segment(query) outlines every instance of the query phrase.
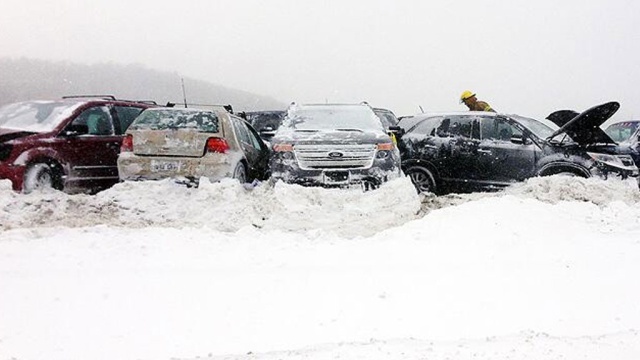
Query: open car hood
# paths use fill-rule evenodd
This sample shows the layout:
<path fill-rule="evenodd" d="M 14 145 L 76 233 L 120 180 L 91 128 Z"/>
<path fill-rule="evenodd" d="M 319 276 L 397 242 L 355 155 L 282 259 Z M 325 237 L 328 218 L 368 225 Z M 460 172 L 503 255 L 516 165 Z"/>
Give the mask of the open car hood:
<path fill-rule="evenodd" d="M 607 120 L 616 113 L 620 106 L 618 102 L 609 102 L 591 108 L 581 113 L 570 110 L 563 110 L 557 111 L 547 116 L 547 119 L 553 122 L 561 128 L 548 137 L 549 140 L 563 133 L 568 134 L 577 144 L 584 145 L 602 143 L 608 143 L 615 144 L 615 141 L 604 132 L 600 127 Z"/>

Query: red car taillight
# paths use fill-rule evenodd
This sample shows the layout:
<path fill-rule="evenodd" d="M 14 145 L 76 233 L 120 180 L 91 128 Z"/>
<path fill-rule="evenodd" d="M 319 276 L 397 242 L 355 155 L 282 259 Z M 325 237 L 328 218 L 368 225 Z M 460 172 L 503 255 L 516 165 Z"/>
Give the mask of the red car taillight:
<path fill-rule="evenodd" d="M 207 140 L 206 147 L 207 151 L 210 152 L 222 153 L 226 153 L 230 148 L 226 140 L 221 138 L 210 138 Z"/>
<path fill-rule="evenodd" d="M 123 139 L 120 150 L 122 152 L 133 152 L 133 136 L 131 135 L 125 135 L 125 136 Z"/>

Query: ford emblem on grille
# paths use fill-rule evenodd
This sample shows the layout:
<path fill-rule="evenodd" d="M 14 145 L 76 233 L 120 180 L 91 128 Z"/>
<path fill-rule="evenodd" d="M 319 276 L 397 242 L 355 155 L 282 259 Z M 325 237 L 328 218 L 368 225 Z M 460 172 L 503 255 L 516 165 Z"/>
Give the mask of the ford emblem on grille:
<path fill-rule="evenodd" d="M 334 151 L 333 152 L 329 152 L 328 155 L 331 158 L 340 158 L 344 156 L 344 154 L 342 152 Z"/>

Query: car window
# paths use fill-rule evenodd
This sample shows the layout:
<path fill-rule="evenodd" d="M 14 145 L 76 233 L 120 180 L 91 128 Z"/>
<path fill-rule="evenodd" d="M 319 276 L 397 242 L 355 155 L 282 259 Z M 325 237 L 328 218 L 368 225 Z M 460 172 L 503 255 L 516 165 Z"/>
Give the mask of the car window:
<path fill-rule="evenodd" d="M 252 145 L 249 135 L 248 131 L 244 125 L 241 121 L 235 118 L 232 118 L 232 122 L 237 136 L 240 141 L 246 144 L 251 145 Z"/>
<path fill-rule="evenodd" d="M 72 125 L 82 125 L 88 127 L 88 135 L 98 135 L 102 136 L 109 135 L 113 135 L 114 133 L 113 121 L 108 108 L 104 106 L 94 106 L 96 107 L 91 107 L 85 110 L 73 120 Z"/>
<path fill-rule="evenodd" d="M 436 135 L 440 137 L 461 137 L 479 139 L 480 137 L 480 127 L 479 120 L 473 116 L 449 116 L 444 118 L 436 129 Z"/>
<path fill-rule="evenodd" d="M 124 133 L 128 128 L 136 117 L 142 112 L 143 108 L 128 106 L 115 106 L 115 111 L 118 118 L 119 128 L 119 133 Z"/>
<path fill-rule="evenodd" d="M 522 137 L 522 131 L 515 126 L 504 119 L 500 118 L 489 117 L 481 118 L 481 133 L 482 139 L 498 140 L 503 141 L 510 141 L 513 136 Z"/>
<path fill-rule="evenodd" d="M 72 115 L 83 103 L 69 103 L 62 101 L 30 101 L 10 104 L 0 107 L 0 127 L 10 129 L 35 132 L 46 132 L 51 131 Z"/>
<path fill-rule="evenodd" d="M 142 112 L 129 127 L 135 130 L 150 129 L 155 130 L 178 129 L 193 129 L 201 132 L 214 133 L 219 133 L 219 120 L 216 114 L 210 111 L 172 108 L 168 109 L 148 109 Z"/>
<path fill-rule="evenodd" d="M 416 126 L 411 132 L 416 134 L 425 135 L 430 135 L 434 136 L 436 129 L 442 120 L 442 117 L 436 117 L 432 118 L 429 118 L 423 121 Z"/>
<path fill-rule="evenodd" d="M 261 147 L 262 141 L 256 133 L 248 126 L 243 122 L 243 126 L 246 127 L 251 143 L 256 150 L 261 150 Z"/>
<path fill-rule="evenodd" d="M 640 122 L 623 122 L 610 125 L 605 131 L 614 141 L 619 142 L 623 142 L 629 140 L 636 131 L 640 125 Z"/>

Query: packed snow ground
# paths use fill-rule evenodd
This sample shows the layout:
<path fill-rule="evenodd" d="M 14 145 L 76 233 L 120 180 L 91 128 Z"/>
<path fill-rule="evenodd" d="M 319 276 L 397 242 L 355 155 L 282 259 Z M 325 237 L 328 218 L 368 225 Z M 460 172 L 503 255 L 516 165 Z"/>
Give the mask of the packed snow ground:
<path fill-rule="evenodd" d="M 282 184 L 246 189 L 234 182 L 206 183 L 193 190 L 169 182 L 125 183 L 93 196 L 52 193 L 23 195 L 12 193 L 7 182 L 0 182 L 0 359 L 309 359 L 359 358 L 370 359 L 640 359 L 640 193 L 634 181 L 605 181 L 560 177 L 533 179 L 498 193 L 418 197 L 408 179 L 400 179 L 371 192 L 309 188 Z"/>

